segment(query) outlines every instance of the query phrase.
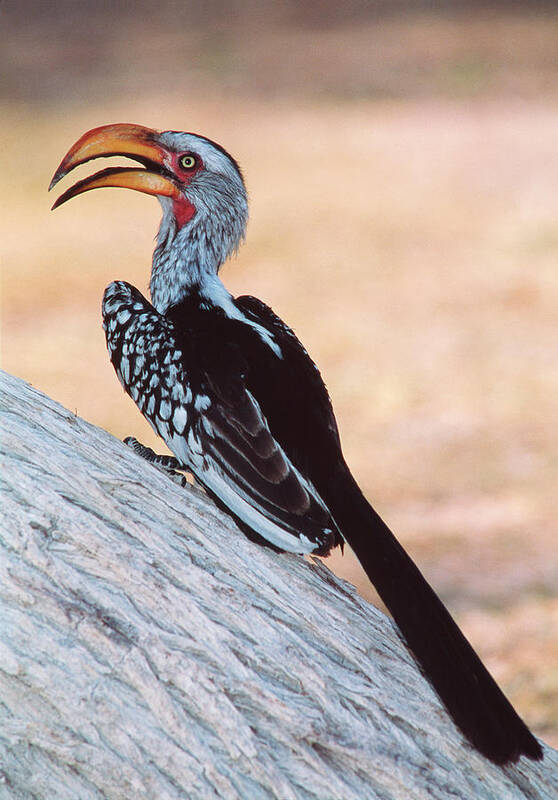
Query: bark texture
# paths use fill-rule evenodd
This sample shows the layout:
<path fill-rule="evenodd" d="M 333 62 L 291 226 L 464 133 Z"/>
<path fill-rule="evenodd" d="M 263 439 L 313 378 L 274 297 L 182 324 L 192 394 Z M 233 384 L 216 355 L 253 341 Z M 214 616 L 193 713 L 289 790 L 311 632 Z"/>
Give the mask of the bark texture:
<path fill-rule="evenodd" d="M 542 764 L 523 759 L 518 765 L 500 770 L 472 750 L 452 724 L 398 636 L 390 620 L 359 597 L 350 585 L 334 577 L 320 561 L 274 552 L 252 543 L 197 488 L 182 489 L 107 433 L 87 423 L 19 379 L 0 374 L 0 428 L 2 459 L 2 525 L 0 540 L 0 798 L 50 800 L 252 798 L 295 800 L 441 799 L 498 800 L 557 798 L 558 794 L 558 753 L 546 747 Z"/>

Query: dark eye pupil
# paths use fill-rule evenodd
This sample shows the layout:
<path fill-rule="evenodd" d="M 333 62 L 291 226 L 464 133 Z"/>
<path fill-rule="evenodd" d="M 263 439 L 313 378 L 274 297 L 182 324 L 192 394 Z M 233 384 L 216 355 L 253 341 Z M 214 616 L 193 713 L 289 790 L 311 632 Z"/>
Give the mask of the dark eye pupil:
<path fill-rule="evenodd" d="M 186 155 L 181 158 L 181 166 L 184 168 L 189 169 L 193 168 L 196 164 L 196 160 L 194 156 L 190 155 Z"/>

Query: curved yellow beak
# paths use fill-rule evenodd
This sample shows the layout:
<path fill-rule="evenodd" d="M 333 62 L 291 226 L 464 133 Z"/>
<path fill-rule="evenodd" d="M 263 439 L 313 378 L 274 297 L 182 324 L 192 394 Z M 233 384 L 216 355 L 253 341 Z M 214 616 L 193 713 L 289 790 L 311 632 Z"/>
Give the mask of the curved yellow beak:
<path fill-rule="evenodd" d="M 175 198 L 181 197 L 180 191 L 171 174 L 165 167 L 165 151 L 157 143 L 158 131 L 143 126 L 132 124 L 114 124 L 97 127 L 87 132 L 70 148 L 57 169 L 49 186 L 49 191 L 66 175 L 76 167 L 90 160 L 101 157 L 120 156 L 127 156 L 143 164 L 144 168 L 114 167 L 102 170 L 87 178 L 78 182 L 60 196 L 53 205 L 53 209 L 75 196 L 92 189 L 106 187 L 119 187 L 132 189 L 152 195 L 162 195 Z"/>

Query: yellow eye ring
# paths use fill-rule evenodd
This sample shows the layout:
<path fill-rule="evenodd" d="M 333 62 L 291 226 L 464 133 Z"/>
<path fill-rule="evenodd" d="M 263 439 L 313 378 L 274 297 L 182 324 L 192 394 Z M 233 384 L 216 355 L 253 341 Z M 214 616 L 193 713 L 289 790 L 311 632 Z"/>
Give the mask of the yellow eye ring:
<path fill-rule="evenodd" d="M 194 169 L 197 165 L 197 160 L 195 156 L 191 154 L 184 154 L 179 159 L 179 163 L 182 168 L 186 170 L 190 170 Z"/>

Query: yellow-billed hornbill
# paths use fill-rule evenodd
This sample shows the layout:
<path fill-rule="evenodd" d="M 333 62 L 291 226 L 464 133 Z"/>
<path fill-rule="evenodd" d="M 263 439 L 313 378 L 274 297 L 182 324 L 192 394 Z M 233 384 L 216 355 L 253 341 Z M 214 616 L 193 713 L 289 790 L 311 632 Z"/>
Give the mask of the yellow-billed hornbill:
<path fill-rule="evenodd" d="M 150 276 L 151 303 L 133 286 L 120 280 L 109 285 L 103 299 L 103 322 L 111 361 L 126 392 L 176 456 L 178 468 L 187 469 L 251 536 L 288 552 L 325 554 L 346 539 L 393 616 L 408 645 L 458 727 L 479 751 L 498 765 L 514 761 L 522 755 L 542 759 L 542 748 L 512 707 L 420 571 L 364 497 L 345 462 L 331 402 L 318 370 L 292 331 L 261 301 L 251 296 L 232 297 L 218 277 L 219 268 L 244 239 L 248 212 L 246 191 L 239 165 L 222 147 L 202 136 L 174 131 L 159 132 L 139 125 L 118 124 L 99 127 L 84 134 L 68 152 L 53 177 L 51 187 L 78 165 L 98 157 L 126 155 L 144 166 L 131 168 L 110 167 L 80 181 L 58 198 L 54 207 L 83 192 L 100 187 L 126 187 L 159 197 L 163 213 Z M 167 465 L 175 459 L 160 457 Z"/>

